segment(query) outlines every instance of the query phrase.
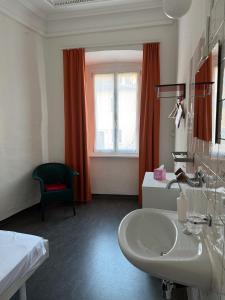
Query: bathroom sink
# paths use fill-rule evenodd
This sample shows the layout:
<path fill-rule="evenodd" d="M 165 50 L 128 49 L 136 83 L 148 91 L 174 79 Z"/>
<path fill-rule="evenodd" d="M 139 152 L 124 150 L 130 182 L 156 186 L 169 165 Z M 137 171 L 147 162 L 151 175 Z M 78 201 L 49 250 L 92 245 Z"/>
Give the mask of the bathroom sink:
<path fill-rule="evenodd" d="M 177 221 L 177 212 L 168 211 L 159 209 L 143 208 L 134 211 L 130 213 L 121 221 L 118 232 L 118 237 L 120 248 L 127 259 L 136 267 L 159 278 L 170 280 L 188 286 L 196 286 L 205 289 L 210 288 L 211 276 L 211 265 L 207 249 L 203 239 L 201 235 L 187 235 L 183 233 L 184 225 Z"/>

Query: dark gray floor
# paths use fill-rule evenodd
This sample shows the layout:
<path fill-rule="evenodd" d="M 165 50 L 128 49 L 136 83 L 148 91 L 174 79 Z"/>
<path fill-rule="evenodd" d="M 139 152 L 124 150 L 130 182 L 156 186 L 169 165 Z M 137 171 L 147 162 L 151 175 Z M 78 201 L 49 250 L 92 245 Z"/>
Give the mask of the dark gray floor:
<path fill-rule="evenodd" d="M 12 230 L 25 233 L 29 233 L 41 236 L 49 240 L 50 248 L 50 257 L 31 278 L 28 282 L 27 287 L 28 300 L 140 300 L 159 300 L 163 299 L 161 295 L 161 284 L 160 280 L 154 278 L 140 271 L 130 264 L 122 254 L 117 241 L 117 229 L 122 218 L 129 212 L 137 208 L 137 202 L 135 198 L 131 197 L 106 197 L 95 197 L 94 201 L 90 204 L 77 206 L 77 216 L 73 218 L 71 207 L 60 204 L 48 208 L 45 222 L 41 222 L 39 211 L 36 207 L 25 211 L 7 220 L 6 224 L 1 224 L 0 229 L 7 230 Z M 184 289 L 178 289 L 172 299 L 187 299 Z M 17 296 L 12 298 L 16 300 Z"/>

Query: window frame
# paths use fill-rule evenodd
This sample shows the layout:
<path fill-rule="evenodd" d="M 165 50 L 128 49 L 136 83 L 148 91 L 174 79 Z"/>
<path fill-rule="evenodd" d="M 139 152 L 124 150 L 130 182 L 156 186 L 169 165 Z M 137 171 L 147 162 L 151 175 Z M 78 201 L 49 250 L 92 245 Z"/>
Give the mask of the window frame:
<path fill-rule="evenodd" d="M 140 102 L 141 80 L 141 63 L 118 63 L 116 64 L 105 64 L 90 66 L 89 71 L 91 72 L 91 76 L 93 80 L 93 90 L 94 100 L 93 98 L 94 106 L 95 110 L 95 96 L 94 77 L 95 75 L 104 74 L 113 74 L 114 78 L 114 99 L 113 103 L 114 107 L 114 151 L 109 150 L 109 151 L 105 150 L 101 151 L 102 150 L 96 150 L 96 140 L 94 140 L 92 157 L 139 157 L 139 142 L 138 144 L 139 139 L 140 107 Z M 137 73 L 138 78 L 137 79 L 138 84 L 137 93 L 137 101 L 136 114 L 137 118 L 136 123 L 136 139 L 137 147 L 135 152 L 129 151 L 118 150 L 118 143 L 117 139 L 118 133 L 117 127 L 118 119 L 118 99 L 117 78 L 118 74 L 122 74 L 123 73 Z M 94 121 L 96 125 L 96 111 L 94 111 Z"/>

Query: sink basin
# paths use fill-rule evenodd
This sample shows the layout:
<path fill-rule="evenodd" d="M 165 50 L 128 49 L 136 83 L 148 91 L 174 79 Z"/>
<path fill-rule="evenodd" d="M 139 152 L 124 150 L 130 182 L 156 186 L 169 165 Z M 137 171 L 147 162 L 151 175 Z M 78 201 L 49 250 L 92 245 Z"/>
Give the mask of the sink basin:
<path fill-rule="evenodd" d="M 130 213 L 121 221 L 118 232 L 118 237 L 120 248 L 127 259 L 136 267 L 159 278 L 166 279 L 188 286 L 196 286 L 206 290 L 210 288 L 211 278 L 211 264 L 206 246 L 201 235 L 187 235 L 183 233 L 184 226 L 177 219 L 177 213 L 175 212 L 158 209 L 145 208 L 136 210 Z"/>

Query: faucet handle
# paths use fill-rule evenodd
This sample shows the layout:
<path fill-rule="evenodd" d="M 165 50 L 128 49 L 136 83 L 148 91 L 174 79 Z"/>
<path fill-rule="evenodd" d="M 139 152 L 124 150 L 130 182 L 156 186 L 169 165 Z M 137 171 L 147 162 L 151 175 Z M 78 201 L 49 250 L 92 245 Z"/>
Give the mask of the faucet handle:
<path fill-rule="evenodd" d="M 182 168 L 178 168 L 175 172 L 174 174 L 177 175 L 181 174 L 179 173 L 184 173 L 183 169 Z"/>
<path fill-rule="evenodd" d="M 198 179 L 203 180 L 201 181 L 205 183 L 205 175 L 201 169 L 195 172 L 195 178 Z"/>

